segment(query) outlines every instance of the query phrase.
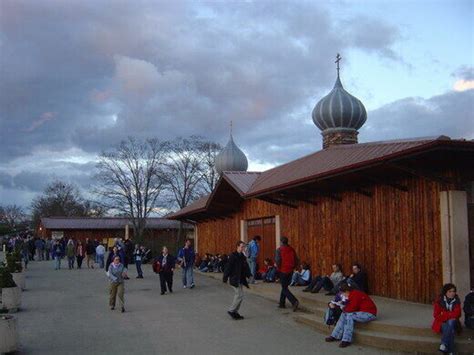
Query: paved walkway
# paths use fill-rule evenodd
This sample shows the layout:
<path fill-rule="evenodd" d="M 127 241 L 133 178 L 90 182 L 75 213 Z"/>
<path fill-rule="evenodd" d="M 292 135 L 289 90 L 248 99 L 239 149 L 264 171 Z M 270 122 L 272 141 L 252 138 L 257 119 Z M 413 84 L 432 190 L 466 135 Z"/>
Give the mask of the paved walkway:
<path fill-rule="evenodd" d="M 107 281 L 103 270 L 67 270 L 53 271 L 51 262 L 32 262 L 27 273 L 27 290 L 23 292 L 22 310 L 16 314 L 19 320 L 21 348 L 21 354 L 220 354 L 345 354 L 382 354 L 379 350 L 355 346 L 345 349 L 339 349 L 336 344 L 325 343 L 323 336 L 306 327 L 294 322 L 290 311 L 276 309 L 276 303 L 247 293 L 241 312 L 247 319 L 240 321 L 232 321 L 225 312 L 233 295 L 232 289 L 219 281 L 197 275 L 197 287 L 192 290 L 180 288 L 179 273 L 175 276 L 176 285 L 174 294 L 163 296 L 159 295 L 158 277 L 152 273 L 149 267 L 145 267 L 145 279 L 136 279 L 134 269 L 130 273 L 131 279 L 126 284 L 126 313 L 108 310 Z"/>

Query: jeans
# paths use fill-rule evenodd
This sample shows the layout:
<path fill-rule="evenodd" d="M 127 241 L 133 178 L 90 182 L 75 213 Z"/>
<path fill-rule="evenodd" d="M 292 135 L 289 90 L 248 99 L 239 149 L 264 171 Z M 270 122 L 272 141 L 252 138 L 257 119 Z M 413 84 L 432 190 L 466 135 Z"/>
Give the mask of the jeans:
<path fill-rule="evenodd" d="M 347 313 L 343 312 L 340 317 L 331 335 L 333 337 L 349 343 L 352 341 L 353 332 L 354 328 L 354 322 L 365 323 L 376 319 L 376 317 L 370 313 L 364 312 L 357 312 Z"/>
<path fill-rule="evenodd" d="M 311 281 L 307 288 L 308 289 L 314 292 L 319 292 L 321 288 L 323 288 L 327 291 L 331 291 L 334 287 L 333 283 L 332 282 L 329 277 L 325 276 L 324 277 L 318 276 Z"/>
<path fill-rule="evenodd" d="M 307 286 L 309 283 L 309 281 L 303 280 L 302 276 L 299 273 L 295 272 L 294 272 L 292 276 L 292 279 L 291 284 L 297 286 Z"/>
<path fill-rule="evenodd" d="M 97 255 L 97 257 L 99 265 L 100 268 L 104 268 L 104 255 Z"/>
<path fill-rule="evenodd" d="M 51 260 L 50 259 L 50 251 L 51 250 L 47 249 L 45 251 L 45 256 L 47 261 Z"/>
<path fill-rule="evenodd" d="M 141 260 L 136 260 L 135 263 L 137 271 L 138 276 L 141 277 L 143 276 L 142 267 L 141 268 L 142 262 Z"/>
<path fill-rule="evenodd" d="M 72 257 L 68 257 L 68 265 L 69 269 L 73 269 L 74 267 L 74 263 L 75 259 L 73 255 Z"/>
<path fill-rule="evenodd" d="M 61 257 L 59 256 L 55 256 L 55 270 L 59 270 L 61 267 Z"/>
<path fill-rule="evenodd" d="M 192 286 L 194 285 L 193 274 L 193 266 L 187 266 L 182 269 L 182 280 L 183 286 Z"/>
<path fill-rule="evenodd" d="M 291 271 L 290 273 L 280 273 L 281 291 L 280 296 L 280 300 L 279 302 L 280 306 L 284 306 L 286 302 L 286 299 L 288 299 L 292 305 L 293 305 L 299 301 L 296 298 L 291 292 L 288 287 L 291 281 L 292 275 Z"/>
<path fill-rule="evenodd" d="M 251 274 L 250 282 L 252 283 L 256 282 L 255 281 L 257 265 L 257 257 L 249 257 L 248 260 L 248 262 Z"/>
<path fill-rule="evenodd" d="M 441 343 L 447 346 L 447 352 L 454 352 L 454 342 L 455 332 L 457 321 L 456 319 L 450 319 L 442 324 L 442 334 Z"/>
<path fill-rule="evenodd" d="M 230 312 L 238 312 L 239 310 L 244 297 L 243 288 L 241 284 L 239 284 L 239 287 L 232 286 L 232 287 L 234 290 L 234 296 L 232 304 L 230 308 L 229 309 Z"/>

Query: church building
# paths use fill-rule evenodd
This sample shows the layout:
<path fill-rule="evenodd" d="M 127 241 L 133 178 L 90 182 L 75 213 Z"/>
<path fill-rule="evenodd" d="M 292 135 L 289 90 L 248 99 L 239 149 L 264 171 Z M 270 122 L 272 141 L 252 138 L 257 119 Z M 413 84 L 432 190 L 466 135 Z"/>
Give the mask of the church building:
<path fill-rule="evenodd" d="M 331 273 L 331 264 L 340 263 L 347 275 L 353 263 L 360 263 L 368 275 L 370 294 L 429 304 L 438 293 L 443 283 L 454 282 L 463 297 L 474 283 L 474 141 L 456 140 L 445 136 L 364 143 L 358 143 L 358 131 L 367 120 L 367 114 L 362 102 L 347 92 L 342 85 L 338 71 L 337 78 L 333 89 L 316 104 L 311 117 L 323 136 L 323 149 L 301 158 L 263 172 L 247 172 L 248 162 L 246 156 L 235 144 L 231 133 L 229 142 L 216 159 L 216 167 L 221 177 L 212 193 L 168 217 L 195 224 L 195 242 L 198 253 L 230 253 L 238 240 L 248 241 L 258 234 L 262 238 L 259 265 L 267 257 L 273 259 L 281 236 L 286 236 L 302 261 L 309 263 L 314 275 Z"/>

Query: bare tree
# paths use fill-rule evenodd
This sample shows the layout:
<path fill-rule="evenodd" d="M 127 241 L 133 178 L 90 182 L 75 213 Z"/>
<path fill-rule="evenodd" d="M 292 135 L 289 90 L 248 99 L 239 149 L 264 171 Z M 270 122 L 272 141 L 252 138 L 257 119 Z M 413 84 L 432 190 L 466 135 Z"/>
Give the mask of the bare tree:
<path fill-rule="evenodd" d="M 14 229 L 25 221 L 26 215 L 22 207 L 14 204 L 12 205 L 0 206 L 0 221 L 6 224 L 10 229 Z"/>
<path fill-rule="evenodd" d="M 110 152 L 104 152 L 100 155 L 97 167 L 98 171 L 96 175 L 98 185 L 95 191 L 100 197 L 104 206 L 130 218 L 137 239 L 141 239 L 146 225 L 146 219 L 157 207 L 158 200 L 165 182 L 162 172 L 162 165 L 164 161 L 167 144 L 156 139 L 149 139 L 144 142 L 140 142 L 133 138 L 129 137 Z"/>
<path fill-rule="evenodd" d="M 86 202 L 75 185 L 58 180 L 56 180 L 48 185 L 45 189 L 42 195 L 34 199 L 31 206 L 34 226 L 38 226 L 40 221 L 41 217 L 54 216 L 88 216 L 88 209 L 86 205 Z"/>
<path fill-rule="evenodd" d="M 215 168 L 215 159 L 218 154 L 222 149 L 221 145 L 217 143 L 209 141 L 204 141 L 201 146 L 202 154 L 204 155 L 202 163 L 202 185 L 204 192 L 211 193 L 214 189 L 217 183 L 219 176 Z"/>

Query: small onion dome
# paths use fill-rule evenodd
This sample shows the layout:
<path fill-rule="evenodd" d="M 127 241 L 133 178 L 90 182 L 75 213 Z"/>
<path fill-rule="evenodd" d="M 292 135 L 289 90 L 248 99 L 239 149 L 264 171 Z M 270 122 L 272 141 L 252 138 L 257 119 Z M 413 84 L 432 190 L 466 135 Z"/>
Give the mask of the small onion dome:
<path fill-rule="evenodd" d="M 234 142 L 231 133 L 229 141 L 222 151 L 216 156 L 215 163 L 215 167 L 218 173 L 221 174 L 225 171 L 246 171 L 248 167 L 248 161 L 245 155 L 237 146 Z"/>
<path fill-rule="evenodd" d="M 343 87 L 338 74 L 338 76 L 335 84 L 331 92 L 320 100 L 313 109 L 312 116 L 313 121 L 318 128 L 323 131 L 327 129 L 342 128 L 344 129 L 357 130 L 364 124 L 367 118 L 366 110 L 361 101 L 347 92 Z"/>

